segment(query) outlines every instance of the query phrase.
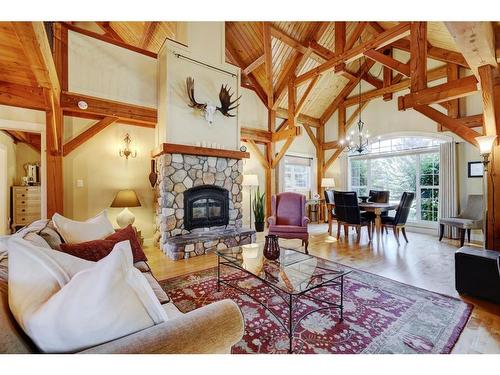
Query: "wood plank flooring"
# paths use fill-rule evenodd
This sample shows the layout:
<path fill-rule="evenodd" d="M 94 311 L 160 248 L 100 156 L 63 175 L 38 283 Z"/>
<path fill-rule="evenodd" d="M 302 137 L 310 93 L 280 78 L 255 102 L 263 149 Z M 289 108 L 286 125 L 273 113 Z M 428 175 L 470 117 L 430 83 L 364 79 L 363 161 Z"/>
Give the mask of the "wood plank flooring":
<path fill-rule="evenodd" d="M 439 242 L 437 236 L 408 232 L 409 244 L 403 242 L 399 248 L 391 232 L 383 236 L 379 244 L 376 240 L 369 245 L 366 230 L 363 229 L 360 243 L 356 244 L 356 235 L 352 232 L 347 240 L 342 237 L 338 242 L 335 237 L 327 235 L 327 224 L 311 224 L 310 229 L 311 236 L 308 250 L 311 254 L 418 287 L 460 298 L 475 305 L 472 315 L 452 353 L 500 353 L 500 306 L 471 298 L 460 297 L 454 287 L 454 253 L 458 248 L 458 241 L 446 240 Z M 161 280 L 194 272 L 216 266 L 216 256 L 213 254 L 195 257 L 187 260 L 173 261 L 164 255 L 157 247 L 145 248 L 153 272 L 157 278 Z M 303 249 L 299 240 L 280 240 L 281 246 Z M 264 234 L 259 233 L 256 241 L 263 241 Z"/>

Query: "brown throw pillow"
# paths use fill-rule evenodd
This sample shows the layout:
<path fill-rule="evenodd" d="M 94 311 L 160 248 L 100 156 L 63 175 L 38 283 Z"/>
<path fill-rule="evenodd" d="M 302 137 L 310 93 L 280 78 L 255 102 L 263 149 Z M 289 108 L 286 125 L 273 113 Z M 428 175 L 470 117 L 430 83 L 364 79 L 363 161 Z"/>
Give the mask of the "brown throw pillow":
<path fill-rule="evenodd" d="M 135 231 L 131 225 L 128 226 L 120 230 L 119 230 L 102 240 L 97 240 L 74 244 L 63 243 L 60 245 L 61 251 L 80 258 L 91 261 L 97 261 L 107 256 L 112 250 L 115 244 L 119 242 L 129 240 L 131 246 L 134 262 L 147 261 L 147 258 L 140 244 Z"/>

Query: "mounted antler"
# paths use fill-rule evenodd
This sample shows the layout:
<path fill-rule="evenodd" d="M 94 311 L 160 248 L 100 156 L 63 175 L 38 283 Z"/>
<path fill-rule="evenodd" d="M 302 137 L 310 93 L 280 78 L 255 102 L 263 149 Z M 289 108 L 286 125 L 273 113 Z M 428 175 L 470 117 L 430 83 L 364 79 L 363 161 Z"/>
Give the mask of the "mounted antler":
<path fill-rule="evenodd" d="M 224 116 L 231 117 L 235 117 L 235 115 L 228 112 L 230 111 L 237 108 L 239 106 L 239 102 L 236 106 L 232 107 L 231 106 L 237 102 L 241 97 L 241 96 L 236 99 L 232 102 L 231 99 L 232 95 L 227 87 L 227 85 L 221 85 L 221 89 L 219 94 L 219 98 L 221 103 L 221 107 L 217 107 L 217 111 L 218 109 Z"/>
<path fill-rule="evenodd" d="M 187 93 L 189 98 L 191 102 L 191 104 L 189 104 L 189 107 L 198 109 L 202 110 L 206 110 L 207 104 L 202 104 L 197 102 L 194 96 L 194 79 L 191 77 L 187 77 L 186 79 Z"/>

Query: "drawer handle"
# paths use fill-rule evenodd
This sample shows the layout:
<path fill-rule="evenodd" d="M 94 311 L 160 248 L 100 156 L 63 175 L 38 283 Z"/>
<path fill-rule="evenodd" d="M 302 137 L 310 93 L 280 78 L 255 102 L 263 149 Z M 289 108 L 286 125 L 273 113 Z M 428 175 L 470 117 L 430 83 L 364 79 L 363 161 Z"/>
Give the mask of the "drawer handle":
<path fill-rule="evenodd" d="M 25 209 L 20 210 L 23 212 L 25 212 Z"/>
<path fill-rule="evenodd" d="M 24 201 L 20 202 L 23 204 L 26 202 Z"/>
<path fill-rule="evenodd" d="M 20 195 L 23 197 L 25 197 L 25 194 Z"/>

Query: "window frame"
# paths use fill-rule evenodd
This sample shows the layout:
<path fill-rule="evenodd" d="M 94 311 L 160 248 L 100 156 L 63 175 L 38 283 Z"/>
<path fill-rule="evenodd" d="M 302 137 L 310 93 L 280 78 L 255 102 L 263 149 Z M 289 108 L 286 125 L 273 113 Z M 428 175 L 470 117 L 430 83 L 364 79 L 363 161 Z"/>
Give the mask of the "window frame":
<path fill-rule="evenodd" d="M 359 155 L 353 154 L 348 156 L 347 170 L 348 174 L 348 187 L 350 191 L 358 191 L 365 188 L 367 192 L 370 190 L 372 182 L 372 175 L 371 160 L 399 156 L 416 156 L 416 187 L 415 196 L 416 220 L 408 220 L 408 223 L 420 226 L 436 226 L 439 221 L 422 220 L 421 199 L 422 189 L 438 189 L 438 199 L 441 197 L 441 182 L 439 178 L 439 185 L 421 185 L 421 161 L 423 155 L 434 154 L 438 154 L 438 162 L 440 166 L 439 153 L 439 144 L 448 141 L 443 137 L 433 137 L 427 134 L 423 135 L 418 134 L 404 134 L 394 135 L 374 140 L 372 143 L 390 140 L 392 149 L 392 140 L 400 138 L 427 138 L 432 139 L 432 145 L 428 147 L 422 147 L 399 150 L 393 150 L 389 151 L 368 153 Z M 367 160 L 367 168 L 366 185 L 353 186 L 351 183 L 352 179 L 351 164 L 353 160 Z M 439 207 L 437 214 L 437 220 L 439 220 Z"/>

